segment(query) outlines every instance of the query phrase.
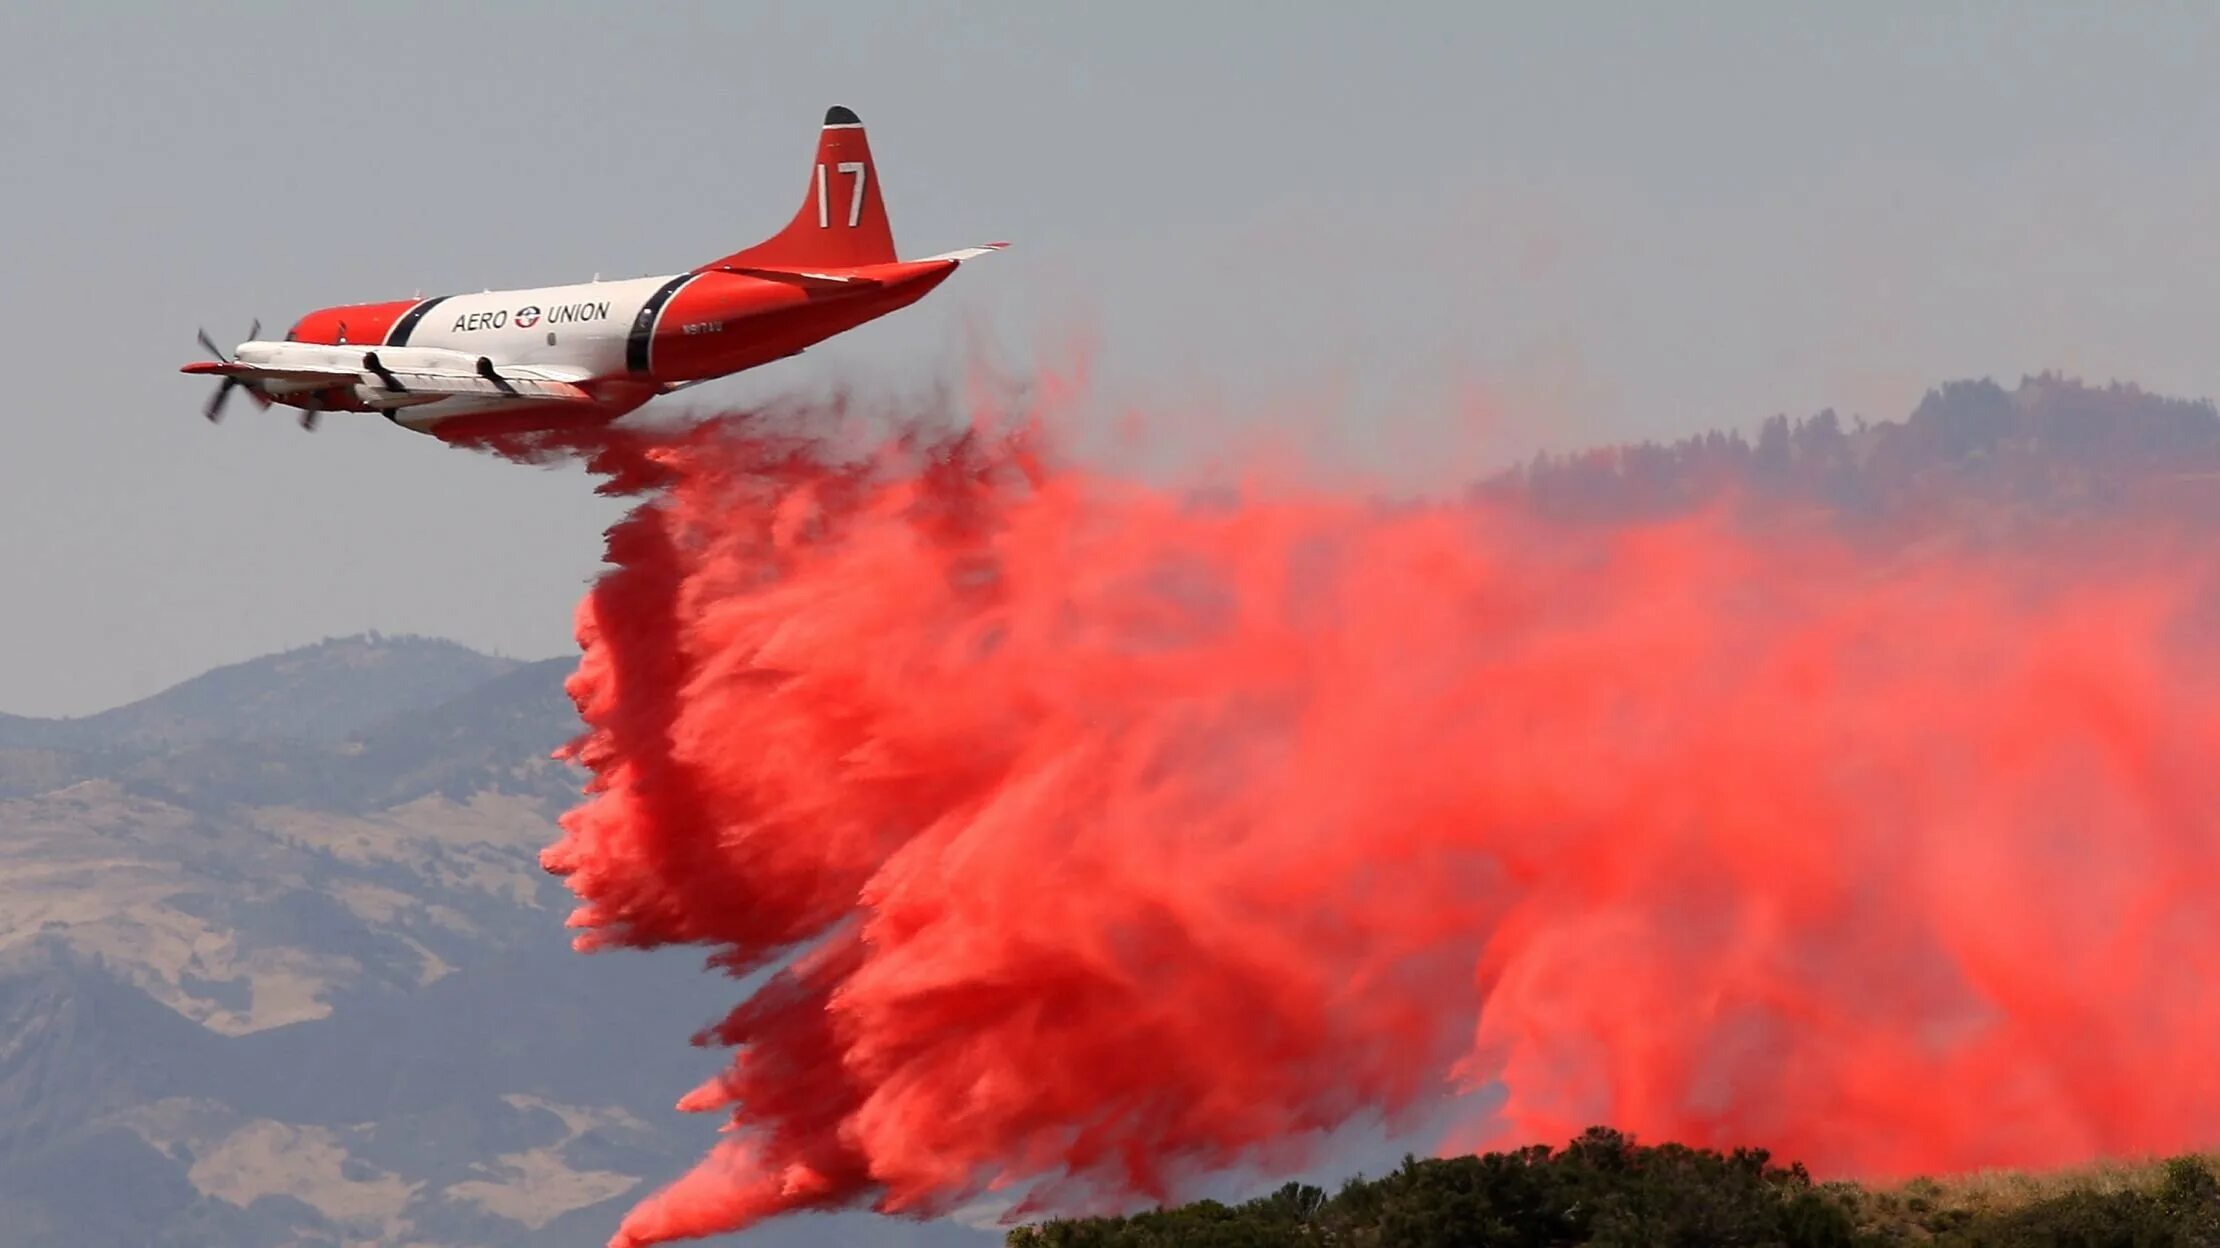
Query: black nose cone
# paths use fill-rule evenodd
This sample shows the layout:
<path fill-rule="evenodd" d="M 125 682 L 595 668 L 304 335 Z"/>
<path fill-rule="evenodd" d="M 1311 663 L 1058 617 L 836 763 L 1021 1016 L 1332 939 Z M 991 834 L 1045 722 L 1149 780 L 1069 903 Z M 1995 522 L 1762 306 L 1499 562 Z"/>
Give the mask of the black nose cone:
<path fill-rule="evenodd" d="M 825 126 L 844 125 L 861 125 L 860 120 L 855 112 L 843 106 L 834 106 L 826 113 L 824 122 Z"/>

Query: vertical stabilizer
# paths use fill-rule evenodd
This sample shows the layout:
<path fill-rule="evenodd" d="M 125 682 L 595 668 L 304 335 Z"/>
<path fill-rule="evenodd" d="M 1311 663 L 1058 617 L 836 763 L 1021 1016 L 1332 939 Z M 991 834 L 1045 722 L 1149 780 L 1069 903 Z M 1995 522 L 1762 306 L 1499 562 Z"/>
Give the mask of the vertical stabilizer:
<path fill-rule="evenodd" d="M 853 111 L 836 105 L 826 115 L 803 203 L 786 228 L 768 240 L 705 265 L 704 269 L 728 266 L 804 269 L 844 268 L 893 263 L 897 259 L 882 192 L 861 121 Z"/>

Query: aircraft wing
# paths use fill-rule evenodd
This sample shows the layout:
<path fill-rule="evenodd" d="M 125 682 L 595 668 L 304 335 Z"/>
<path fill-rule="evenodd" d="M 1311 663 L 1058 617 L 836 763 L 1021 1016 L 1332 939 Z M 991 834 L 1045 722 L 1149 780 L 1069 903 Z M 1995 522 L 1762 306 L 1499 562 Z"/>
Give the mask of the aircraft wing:
<path fill-rule="evenodd" d="M 420 396 L 478 395 L 523 397 L 591 404 L 595 399 L 576 384 L 590 376 L 584 369 L 526 365 L 486 366 L 474 372 L 451 369 L 382 366 L 357 375 L 368 388 Z"/>
<path fill-rule="evenodd" d="M 359 379 L 362 375 L 360 370 L 340 366 L 310 365 L 287 367 L 272 367 L 233 362 L 202 361 L 184 365 L 180 371 L 190 374 L 223 376 L 245 381 L 296 381 L 307 382 L 326 381 L 336 384 Z"/>
<path fill-rule="evenodd" d="M 493 395 L 591 403 L 593 398 L 575 383 L 588 379 L 587 370 L 557 366 L 484 364 L 476 370 L 426 365 L 420 362 L 382 363 L 375 351 L 367 353 L 359 366 L 329 361 L 294 361 L 282 365 L 203 361 L 184 366 L 181 372 L 221 376 L 244 382 L 272 382 L 362 387 L 369 402 L 376 403 L 375 394 L 420 396 Z"/>

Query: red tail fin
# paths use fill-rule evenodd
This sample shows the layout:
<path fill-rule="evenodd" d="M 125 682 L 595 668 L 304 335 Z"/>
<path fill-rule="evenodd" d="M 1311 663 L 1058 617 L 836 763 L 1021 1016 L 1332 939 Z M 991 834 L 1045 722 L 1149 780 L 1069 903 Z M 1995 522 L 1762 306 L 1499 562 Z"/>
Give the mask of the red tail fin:
<path fill-rule="evenodd" d="M 836 105 L 827 112 L 804 203 L 788 226 L 773 238 L 700 267 L 706 269 L 737 265 L 774 268 L 841 268 L 891 263 L 897 259 L 881 189 L 861 121 L 853 111 Z"/>

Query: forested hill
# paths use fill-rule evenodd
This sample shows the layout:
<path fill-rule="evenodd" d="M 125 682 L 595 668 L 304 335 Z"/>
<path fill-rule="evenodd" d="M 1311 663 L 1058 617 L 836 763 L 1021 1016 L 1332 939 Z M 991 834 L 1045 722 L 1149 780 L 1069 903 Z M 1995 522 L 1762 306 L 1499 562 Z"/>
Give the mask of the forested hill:
<path fill-rule="evenodd" d="M 1977 509 L 2000 515 L 2068 522 L 2094 514 L 2164 513 L 2199 522 L 2220 519 L 2220 416 L 2211 402 L 2163 398 L 2130 385 L 2092 386 L 2048 375 L 2024 379 L 2010 391 L 1989 380 L 1951 382 L 1931 391 L 1903 421 L 1844 420 L 1830 409 L 1797 421 L 1779 415 L 1762 424 L 1755 437 L 1714 431 L 1667 444 L 1649 442 L 1540 457 L 1479 487 L 1483 495 L 1516 497 L 1559 518 L 1611 521 L 1670 515 L 1728 497 L 1818 506 L 1854 522 L 1947 521 Z"/>
<path fill-rule="evenodd" d="M 2048 1176 L 1979 1176 L 1944 1184 L 1923 1179 L 1888 1191 L 1814 1182 L 1800 1166 L 1777 1166 L 1762 1149 L 1723 1154 L 1673 1145 L 1647 1146 L 1599 1127 L 1555 1151 L 1547 1147 L 1439 1160 L 1406 1159 L 1400 1170 L 1376 1180 L 1351 1179 L 1332 1197 L 1317 1187 L 1293 1183 L 1237 1207 L 1208 1201 L 1126 1217 L 1054 1221 L 1015 1228 L 1006 1237 L 1009 1248 L 1563 1248 L 1578 1245 L 1687 1245 L 1693 1248 L 1861 1248 L 1915 1243 L 1947 1248 L 2027 1248 L 2074 1245 L 2150 1248 L 2220 1244 L 2220 1186 L 2210 1158 L 2186 1156 L 2159 1163 Z"/>

